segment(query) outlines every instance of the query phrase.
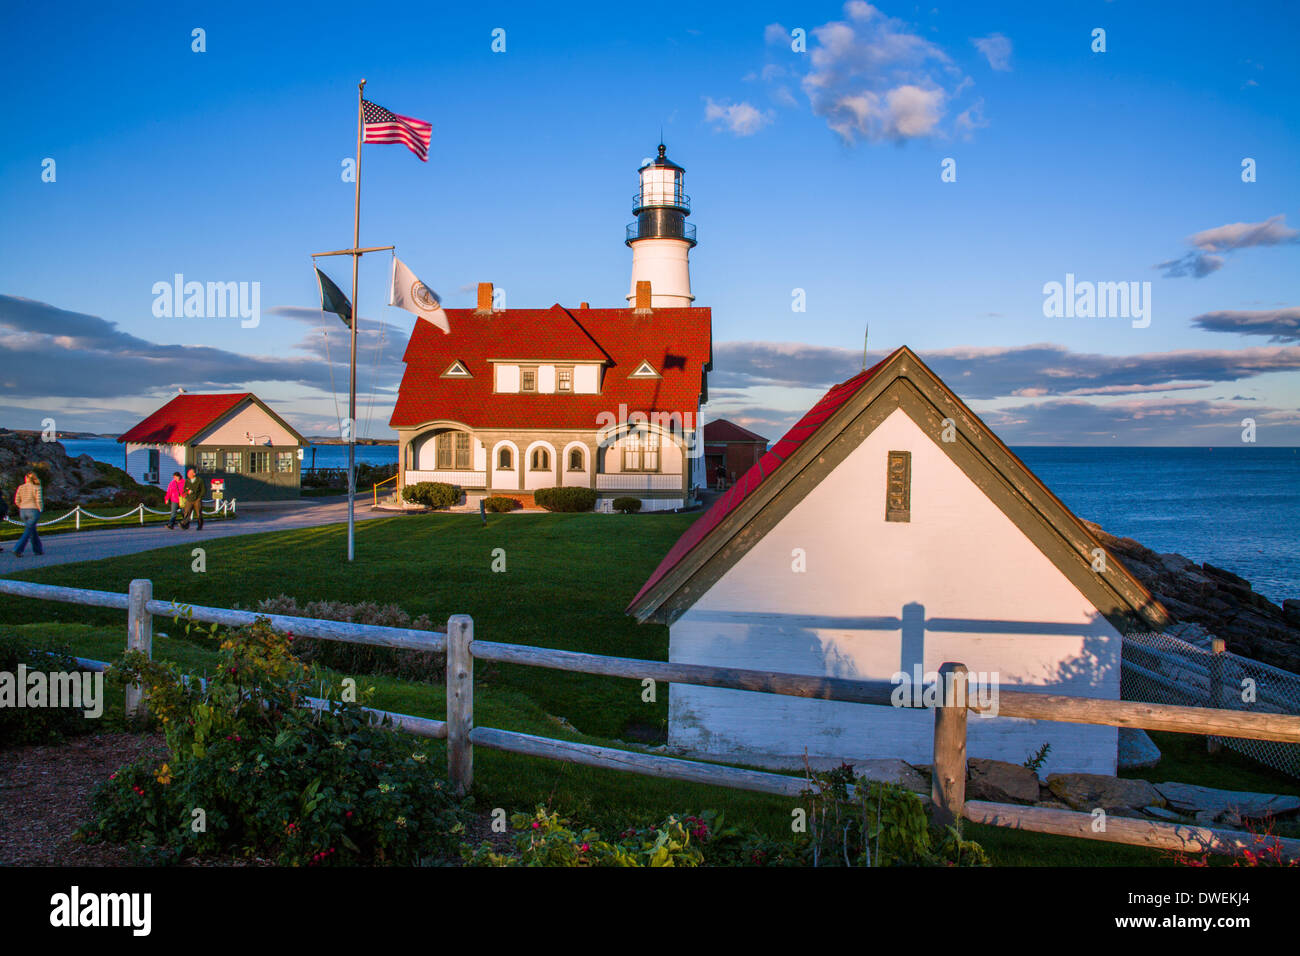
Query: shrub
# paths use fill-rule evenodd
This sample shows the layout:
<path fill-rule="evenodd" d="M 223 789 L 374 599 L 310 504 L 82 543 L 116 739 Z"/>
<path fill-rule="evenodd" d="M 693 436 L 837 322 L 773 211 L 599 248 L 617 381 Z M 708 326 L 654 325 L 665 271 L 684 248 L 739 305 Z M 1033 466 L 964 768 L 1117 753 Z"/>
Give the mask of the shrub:
<path fill-rule="evenodd" d="M 616 510 L 626 514 L 635 513 L 641 511 L 642 503 L 640 499 L 633 497 L 622 496 L 614 499 L 611 506 Z"/>
<path fill-rule="evenodd" d="M 462 843 L 461 854 L 467 865 L 490 867 L 692 867 L 701 865 L 704 858 L 698 843 L 683 823 L 673 816 L 651 827 L 625 830 L 616 841 L 605 840 L 595 829 L 572 830 L 570 821 L 539 806 L 533 815 L 519 814 L 512 816 L 511 822 L 517 832 L 513 836 L 513 853 L 498 853 L 486 842 L 476 850 Z"/>
<path fill-rule="evenodd" d="M 593 510 L 597 497 L 595 490 L 589 488 L 571 487 L 538 488 L 534 493 L 534 500 L 538 506 L 552 512 L 587 512 Z"/>
<path fill-rule="evenodd" d="M 445 682 L 445 652 L 426 652 L 298 637 L 294 641 L 294 654 L 305 663 L 313 663 L 347 673 L 369 673 L 388 674 L 404 679 L 434 682 Z M 282 594 L 258 602 L 255 610 L 261 613 L 316 618 L 362 624 L 429 630 L 435 629 L 427 614 L 414 619 L 396 604 L 380 605 L 373 602 L 354 604 L 332 601 L 310 602 L 300 609 L 293 597 Z"/>
<path fill-rule="evenodd" d="M 809 773 L 809 788 L 803 793 L 808 806 L 807 862 L 814 866 L 987 865 L 987 858 L 980 844 L 962 839 L 959 827 L 945 827 L 937 846 L 921 801 L 915 793 L 899 786 L 854 776 L 852 764 L 845 764 L 824 773 Z"/>
<path fill-rule="evenodd" d="M 467 816 L 441 782 L 423 746 L 371 722 L 361 708 L 370 691 L 357 702 L 343 702 L 336 686 L 321 688 L 329 704 L 318 711 L 301 706 L 309 693 L 317 692 L 320 674 L 298 660 L 292 650 L 293 636 L 278 634 L 263 620 L 220 636 L 219 666 L 206 685 L 184 679 L 174 665 L 155 662 L 139 652 L 128 652 L 114 669 L 118 681 L 142 683 L 150 709 L 165 731 L 168 754 L 161 766 L 148 756 L 118 771 L 94 793 L 91 823 L 81 830 L 82 838 L 127 843 L 157 861 L 173 861 L 191 854 L 229 854 L 273 859 L 281 865 L 411 864 L 443 859 L 456 850 Z"/>
<path fill-rule="evenodd" d="M 418 482 L 404 487 L 402 493 L 403 499 L 408 502 L 421 504 L 434 509 L 447 508 L 457 503 L 461 499 L 462 489 L 458 486 L 441 482 Z"/>
<path fill-rule="evenodd" d="M 92 719 L 84 715 L 89 705 L 78 708 L 46 706 L 36 707 L 17 707 L 15 700 L 6 701 L 0 695 L 0 743 L 16 745 L 59 743 L 65 736 L 90 732 L 93 727 Z M 58 645 L 38 648 L 17 637 L 0 637 L 0 673 L 11 675 L 15 694 L 26 694 L 27 687 L 18 684 L 19 665 L 23 665 L 28 675 L 36 673 L 80 673 L 84 671 L 75 660 L 66 646 Z M 103 707 L 102 696 L 98 703 Z"/>
<path fill-rule="evenodd" d="M 491 496 L 483 499 L 484 505 L 487 511 L 495 513 L 503 513 L 521 508 L 521 502 L 516 499 L 504 496 Z"/>

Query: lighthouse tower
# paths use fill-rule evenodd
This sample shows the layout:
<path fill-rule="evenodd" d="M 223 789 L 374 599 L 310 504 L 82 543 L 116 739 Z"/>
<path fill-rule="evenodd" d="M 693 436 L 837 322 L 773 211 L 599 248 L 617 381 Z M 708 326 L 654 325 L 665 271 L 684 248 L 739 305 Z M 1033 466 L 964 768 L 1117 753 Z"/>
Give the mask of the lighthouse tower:
<path fill-rule="evenodd" d="M 657 158 L 639 168 L 640 188 L 633 198 L 633 214 L 638 218 L 626 228 L 626 244 L 633 249 L 632 281 L 627 299 L 630 305 L 635 303 L 638 281 L 650 281 L 652 307 L 690 307 L 693 301 L 689 273 L 689 251 L 696 243 L 695 226 L 684 221 L 690 212 L 690 201 L 683 189 L 684 169 L 667 158 L 665 145 L 660 143 Z"/>

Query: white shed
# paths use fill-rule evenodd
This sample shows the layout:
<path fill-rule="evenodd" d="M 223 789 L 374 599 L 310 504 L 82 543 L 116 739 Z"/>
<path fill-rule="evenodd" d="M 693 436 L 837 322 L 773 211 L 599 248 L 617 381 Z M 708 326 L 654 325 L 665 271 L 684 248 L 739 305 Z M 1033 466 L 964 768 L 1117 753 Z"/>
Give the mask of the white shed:
<path fill-rule="evenodd" d="M 1167 623 L 1166 611 L 1078 520 L 908 348 L 835 387 L 677 542 L 627 610 L 639 619 L 669 624 L 671 661 L 882 681 L 931 675 L 946 661 L 961 662 L 1002 689 L 1118 699 L 1122 634 L 1131 629 L 1149 630 Z M 669 744 L 696 755 L 773 767 L 801 766 L 805 752 L 815 765 L 893 757 L 924 765 L 932 761 L 933 715 L 929 710 L 880 707 L 676 684 L 670 688 Z M 972 715 L 968 727 L 968 754 L 1020 763 L 1050 742 L 1044 772 L 1116 772 L 1116 728 Z"/>

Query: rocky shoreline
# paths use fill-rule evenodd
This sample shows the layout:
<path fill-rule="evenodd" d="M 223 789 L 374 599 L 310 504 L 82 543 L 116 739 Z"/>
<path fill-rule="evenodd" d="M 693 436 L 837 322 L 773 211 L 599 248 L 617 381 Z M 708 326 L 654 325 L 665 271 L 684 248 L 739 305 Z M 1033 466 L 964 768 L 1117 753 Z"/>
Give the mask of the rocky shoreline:
<path fill-rule="evenodd" d="M 1207 562 L 1200 565 L 1177 553 L 1158 554 L 1132 539 L 1115 537 L 1094 523 L 1084 522 L 1107 550 L 1124 564 L 1167 610 L 1176 623 L 1163 631 L 1206 649 L 1214 636 L 1224 639 L 1229 651 L 1296 673 L 1300 673 L 1300 599 L 1285 599 L 1280 607 L 1253 590 L 1250 581 Z"/>

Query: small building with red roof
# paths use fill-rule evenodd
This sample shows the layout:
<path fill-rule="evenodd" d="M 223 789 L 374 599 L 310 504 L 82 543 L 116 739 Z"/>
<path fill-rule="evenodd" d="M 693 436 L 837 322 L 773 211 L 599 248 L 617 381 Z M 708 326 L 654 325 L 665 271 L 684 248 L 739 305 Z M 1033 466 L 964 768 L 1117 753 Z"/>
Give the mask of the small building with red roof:
<path fill-rule="evenodd" d="M 446 482 L 465 489 L 467 503 L 495 494 L 527 501 L 539 488 L 580 487 L 596 490 L 599 510 L 608 510 L 615 497 L 638 497 L 644 511 L 682 508 L 705 482 L 698 421 L 712 359 L 711 310 L 694 305 L 689 283 L 688 253 L 695 244 L 695 227 L 686 225 L 690 199 L 681 191 L 683 169 L 668 160 L 661 145 L 658 157 L 640 167 L 641 188 L 632 201 L 637 221 L 628 226 L 625 241 L 634 251 L 631 288 L 626 307 L 497 308 L 493 284 L 480 283 L 476 309 L 446 309 L 448 333 L 423 319 L 417 320 L 403 357 L 405 369 L 389 425 L 399 433 L 399 488 L 422 481 Z"/>
<path fill-rule="evenodd" d="M 116 439 L 124 445 L 124 469 L 138 482 L 165 487 L 176 470 L 183 474 L 192 465 L 207 482 L 219 481 L 226 499 L 267 500 L 298 497 L 300 489 L 301 449 L 309 442 L 253 393 L 189 393 L 183 391 Z"/>
<path fill-rule="evenodd" d="M 706 472 L 710 486 L 720 488 L 728 486 L 760 460 L 767 450 L 769 442 L 766 438 L 726 419 L 716 419 L 705 424 L 703 428 L 704 453 Z"/>
<path fill-rule="evenodd" d="M 671 662 L 895 682 L 904 701 L 949 661 L 965 663 L 980 694 L 1000 689 L 1119 699 L 1122 634 L 1160 629 L 1168 614 L 1146 589 L 913 352 L 904 348 L 833 388 L 675 543 L 627 609 L 636 619 L 669 625 Z M 883 707 L 675 684 L 670 688 L 669 743 L 683 752 L 749 764 L 798 767 L 806 754 L 815 766 L 893 757 L 921 765 L 932 762 L 933 715 L 920 707 Z M 1021 764 L 1049 742 L 1046 772 L 1116 772 L 1117 728 L 972 715 L 968 726 L 969 754 Z"/>

